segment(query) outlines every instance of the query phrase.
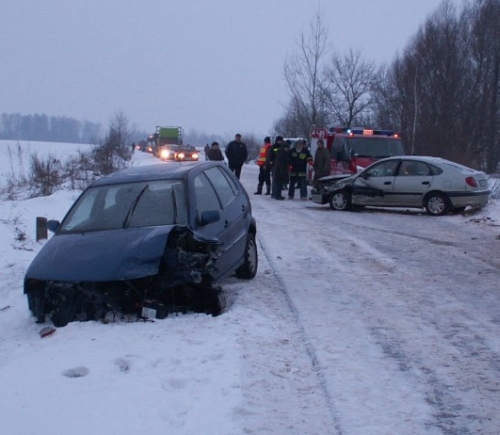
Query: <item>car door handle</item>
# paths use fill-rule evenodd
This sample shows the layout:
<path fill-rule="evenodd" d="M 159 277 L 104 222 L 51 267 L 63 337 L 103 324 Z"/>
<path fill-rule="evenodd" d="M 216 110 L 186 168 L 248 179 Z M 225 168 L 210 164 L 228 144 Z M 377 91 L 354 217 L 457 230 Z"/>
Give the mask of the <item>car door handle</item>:
<path fill-rule="evenodd" d="M 241 208 L 241 209 L 243 212 L 246 211 L 246 206 L 243 204 Z"/>
<path fill-rule="evenodd" d="M 388 181 L 384 182 L 384 185 L 391 185 L 392 183 L 392 181 Z"/>
<path fill-rule="evenodd" d="M 424 181 L 423 180 L 422 185 L 428 185 L 431 183 L 428 181 Z"/>
<path fill-rule="evenodd" d="M 230 224 L 227 220 L 224 222 L 224 228 L 227 228 Z"/>

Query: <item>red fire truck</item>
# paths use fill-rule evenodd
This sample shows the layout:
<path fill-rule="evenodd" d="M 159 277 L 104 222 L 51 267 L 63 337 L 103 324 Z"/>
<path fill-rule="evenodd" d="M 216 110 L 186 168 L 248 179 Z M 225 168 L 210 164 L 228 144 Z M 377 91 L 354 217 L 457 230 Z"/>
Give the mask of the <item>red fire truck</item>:
<path fill-rule="evenodd" d="M 361 128 L 356 128 L 334 127 L 329 129 L 325 128 L 314 128 L 311 133 L 310 150 L 313 157 L 317 148 L 317 140 L 322 138 L 331 155 L 331 175 L 344 175 L 353 174 L 366 167 L 377 160 L 386 157 L 405 154 L 403 146 L 399 135 L 389 130 L 373 130 Z M 308 176 L 310 182 L 313 178 L 313 173 L 311 170 Z"/>

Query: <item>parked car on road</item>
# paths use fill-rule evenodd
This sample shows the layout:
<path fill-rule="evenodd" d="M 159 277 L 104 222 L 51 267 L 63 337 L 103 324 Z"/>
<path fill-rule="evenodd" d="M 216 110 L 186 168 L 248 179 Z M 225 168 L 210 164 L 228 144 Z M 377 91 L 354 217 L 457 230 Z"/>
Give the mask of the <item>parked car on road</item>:
<path fill-rule="evenodd" d="M 442 158 L 423 156 L 397 156 L 380 160 L 357 174 L 350 176 L 331 176 L 322 178 L 318 189 L 312 193 L 312 201 L 321 204 L 329 203 L 333 210 L 348 210 L 355 206 L 400 207 L 425 208 L 428 214 L 435 216 L 443 215 L 451 211 L 458 212 L 463 211 L 467 207 L 479 208 L 488 203 L 490 192 L 487 175 L 484 173 Z"/>
<path fill-rule="evenodd" d="M 196 311 L 217 315 L 222 311 L 224 302 L 219 284 L 225 278 L 234 273 L 239 278 L 252 280 L 257 271 L 256 225 L 248 195 L 237 179 L 225 165 L 215 162 L 199 162 L 174 163 L 130 168 L 97 180 L 81 194 L 62 221 L 49 221 L 48 226 L 55 233 L 42 248 L 27 270 L 24 283 L 24 292 L 27 296 L 29 308 L 41 323 L 48 314 L 55 326 L 63 326 L 71 321 L 103 318 L 108 312 L 134 313 L 155 312 Z"/>

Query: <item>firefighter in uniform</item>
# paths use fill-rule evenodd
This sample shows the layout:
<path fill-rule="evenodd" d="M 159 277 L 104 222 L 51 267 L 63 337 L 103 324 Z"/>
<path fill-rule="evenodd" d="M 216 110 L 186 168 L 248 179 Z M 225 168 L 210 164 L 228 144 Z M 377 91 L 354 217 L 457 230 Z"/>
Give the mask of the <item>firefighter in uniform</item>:
<path fill-rule="evenodd" d="M 271 167 L 269 157 L 270 148 L 272 147 L 270 137 L 264 137 L 264 143 L 261 149 L 257 160 L 257 164 L 259 167 L 259 173 L 257 191 L 253 194 L 262 194 L 263 185 L 266 184 L 266 195 L 269 195 L 271 190 L 271 181 L 270 177 L 271 171 Z"/>
<path fill-rule="evenodd" d="M 312 165 L 313 161 L 312 157 L 308 149 L 306 148 L 304 140 L 298 140 L 296 143 L 295 148 L 290 151 L 290 177 L 288 195 L 289 200 L 294 198 L 295 186 L 297 184 L 300 190 L 300 196 L 302 200 L 307 200 L 307 181 L 306 177 L 307 171 L 307 164 Z"/>

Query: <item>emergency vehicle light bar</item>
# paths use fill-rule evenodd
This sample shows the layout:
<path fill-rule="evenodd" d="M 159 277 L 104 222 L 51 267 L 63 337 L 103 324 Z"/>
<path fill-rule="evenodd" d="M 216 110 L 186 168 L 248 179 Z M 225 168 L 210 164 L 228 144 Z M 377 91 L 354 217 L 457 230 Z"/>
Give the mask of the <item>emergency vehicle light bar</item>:
<path fill-rule="evenodd" d="M 381 136 L 393 136 L 398 137 L 392 130 L 378 130 L 359 128 L 335 127 L 329 129 L 329 133 L 345 133 L 350 135 Z"/>

